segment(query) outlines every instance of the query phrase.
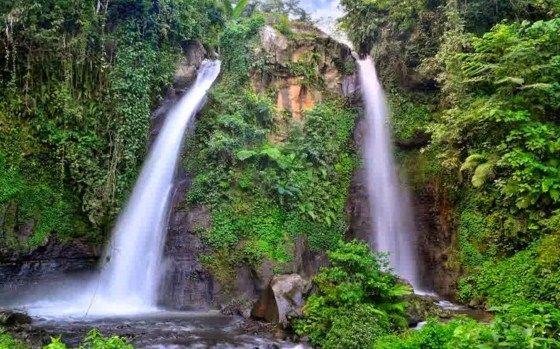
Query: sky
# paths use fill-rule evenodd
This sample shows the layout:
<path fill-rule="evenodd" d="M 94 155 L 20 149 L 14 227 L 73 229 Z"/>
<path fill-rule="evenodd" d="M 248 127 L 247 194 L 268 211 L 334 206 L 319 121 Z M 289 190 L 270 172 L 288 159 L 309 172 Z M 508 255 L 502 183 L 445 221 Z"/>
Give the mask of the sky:
<path fill-rule="evenodd" d="M 347 42 L 336 29 L 337 19 L 343 15 L 343 10 L 339 3 L 339 0 L 300 0 L 300 6 L 309 13 L 314 21 L 316 21 L 318 27 L 327 33 L 340 40 Z"/>

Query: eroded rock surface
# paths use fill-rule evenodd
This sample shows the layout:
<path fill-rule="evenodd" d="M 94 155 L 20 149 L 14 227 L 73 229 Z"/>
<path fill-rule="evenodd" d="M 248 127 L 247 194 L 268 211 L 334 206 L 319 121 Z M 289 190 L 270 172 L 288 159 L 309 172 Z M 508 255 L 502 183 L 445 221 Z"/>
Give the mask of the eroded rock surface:
<path fill-rule="evenodd" d="M 3 287 L 14 287 L 30 283 L 47 278 L 61 278 L 68 274 L 92 270 L 97 265 L 98 259 L 102 251 L 101 246 L 94 245 L 85 241 L 77 240 L 73 240 L 66 242 L 61 241 L 51 236 L 43 245 L 32 251 L 28 252 L 16 252 L 6 249 L 0 251 L 0 279 Z"/>
<path fill-rule="evenodd" d="M 278 275 L 273 277 L 269 285 L 265 291 L 254 306 L 251 313 L 254 318 L 267 320 L 265 321 L 279 324 L 285 327 L 289 324 L 289 318 L 301 316 L 304 303 L 304 298 L 310 288 L 311 283 L 297 274 L 292 274 L 288 275 Z"/>

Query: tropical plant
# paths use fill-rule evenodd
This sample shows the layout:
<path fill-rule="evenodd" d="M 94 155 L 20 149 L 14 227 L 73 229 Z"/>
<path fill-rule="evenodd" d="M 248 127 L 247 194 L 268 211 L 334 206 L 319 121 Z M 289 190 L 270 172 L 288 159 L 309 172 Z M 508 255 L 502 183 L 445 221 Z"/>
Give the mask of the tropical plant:
<path fill-rule="evenodd" d="M 377 338 L 385 334 L 406 328 L 407 322 L 404 316 L 405 306 L 402 297 L 411 293 L 410 286 L 401 283 L 388 269 L 388 263 L 385 257 L 372 252 L 366 244 L 354 241 L 347 243 L 341 242 L 337 248 L 327 253 L 331 266 L 321 269 L 313 281 L 319 291 L 308 298 L 303 309 L 303 318 L 295 320 L 293 324 L 294 328 L 299 335 L 308 336 L 313 344 L 326 349 L 333 348 L 372 348 Z"/>

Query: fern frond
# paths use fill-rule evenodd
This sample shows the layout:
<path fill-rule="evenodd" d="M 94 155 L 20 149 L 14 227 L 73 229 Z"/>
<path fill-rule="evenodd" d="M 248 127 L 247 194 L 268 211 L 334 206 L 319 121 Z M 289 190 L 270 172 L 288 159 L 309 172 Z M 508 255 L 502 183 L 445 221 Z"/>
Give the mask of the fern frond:
<path fill-rule="evenodd" d="M 239 0 L 234 8 L 233 7 L 232 14 L 232 18 L 235 19 L 239 18 L 247 6 L 248 4 L 248 0 Z"/>
<path fill-rule="evenodd" d="M 461 172 L 468 170 L 472 170 L 474 169 L 480 164 L 487 161 L 487 157 L 485 155 L 479 154 L 473 154 L 468 157 L 465 160 L 460 169 L 460 173 Z"/>
<path fill-rule="evenodd" d="M 485 184 L 487 180 L 493 177 L 494 173 L 493 169 L 495 164 L 491 162 L 486 162 L 486 163 L 479 165 L 476 169 L 472 178 L 471 182 L 474 187 L 478 188 Z"/>

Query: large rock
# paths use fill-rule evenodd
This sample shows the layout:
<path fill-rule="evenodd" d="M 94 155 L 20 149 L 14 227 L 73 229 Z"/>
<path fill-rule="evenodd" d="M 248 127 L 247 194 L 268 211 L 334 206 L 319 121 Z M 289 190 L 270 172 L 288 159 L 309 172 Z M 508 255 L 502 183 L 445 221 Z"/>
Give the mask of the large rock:
<path fill-rule="evenodd" d="M 188 41 L 183 48 L 183 52 L 184 54 L 179 63 L 174 76 L 174 88 L 178 90 L 182 90 L 188 87 L 196 77 L 198 69 L 203 60 L 207 57 L 208 53 L 202 44 L 198 41 Z"/>
<path fill-rule="evenodd" d="M 260 37 L 262 49 L 271 57 L 274 63 L 286 63 L 288 56 L 286 51 L 288 47 L 288 42 L 285 36 L 271 26 L 267 25 L 262 28 L 260 32 Z"/>
<path fill-rule="evenodd" d="M 267 68 L 253 71 L 251 77 L 252 86 L 256 91 L 263 92 L 271 89 L 277 92 L 276 105 L 278 111 L 286 111 L 291 115 L 293 120 L 301 121 L 305 111 L 312 109 L 315 105 L 323 100 L 325 93 L 339 95 L 348 97 L 357 91 L 357 78 L 353 71 L 355 67 L 355 59 L 352 55 L 349 47 L 331 38 L 311 25 L 298 22 L 291 22 L 291 29 L 293 34 L 288 41 L 285 36 L 268 24 L 260 30 L 260 44 L 255 50 L 256 58 L 266 63 Z M 282 142 L 285 133 L 282 125 L 277 121 L 277 128 L 270 140 L 274 143 Z M 319 84 L 310 83 L 311 74 L 322 82 Z M 313 85 L 322 85 L 321 89 Z M 303 73 L 297 70 L 306 70 Z"/>
<path fill-rule="evenodd" d="M 0 310 L 0 327 L 12 327 L 22 325 L 30 324 L 32 321 L 31 317 L 25 313 L 16 311 L 8 310 Z"/>
<path fill-rule="evenodd" d="M 286 327 L 291 318 L 301 316 L 304 303 L 304 298 L 309 290 L 311 285 L 310 281 L 303 279 L 299 274 L 291 274 L 289 275 L 282 275 L 274 276 L 268 286 L 252 309 L 252 317 L 264 320 L 271 323 L 276 323 Z"/>

